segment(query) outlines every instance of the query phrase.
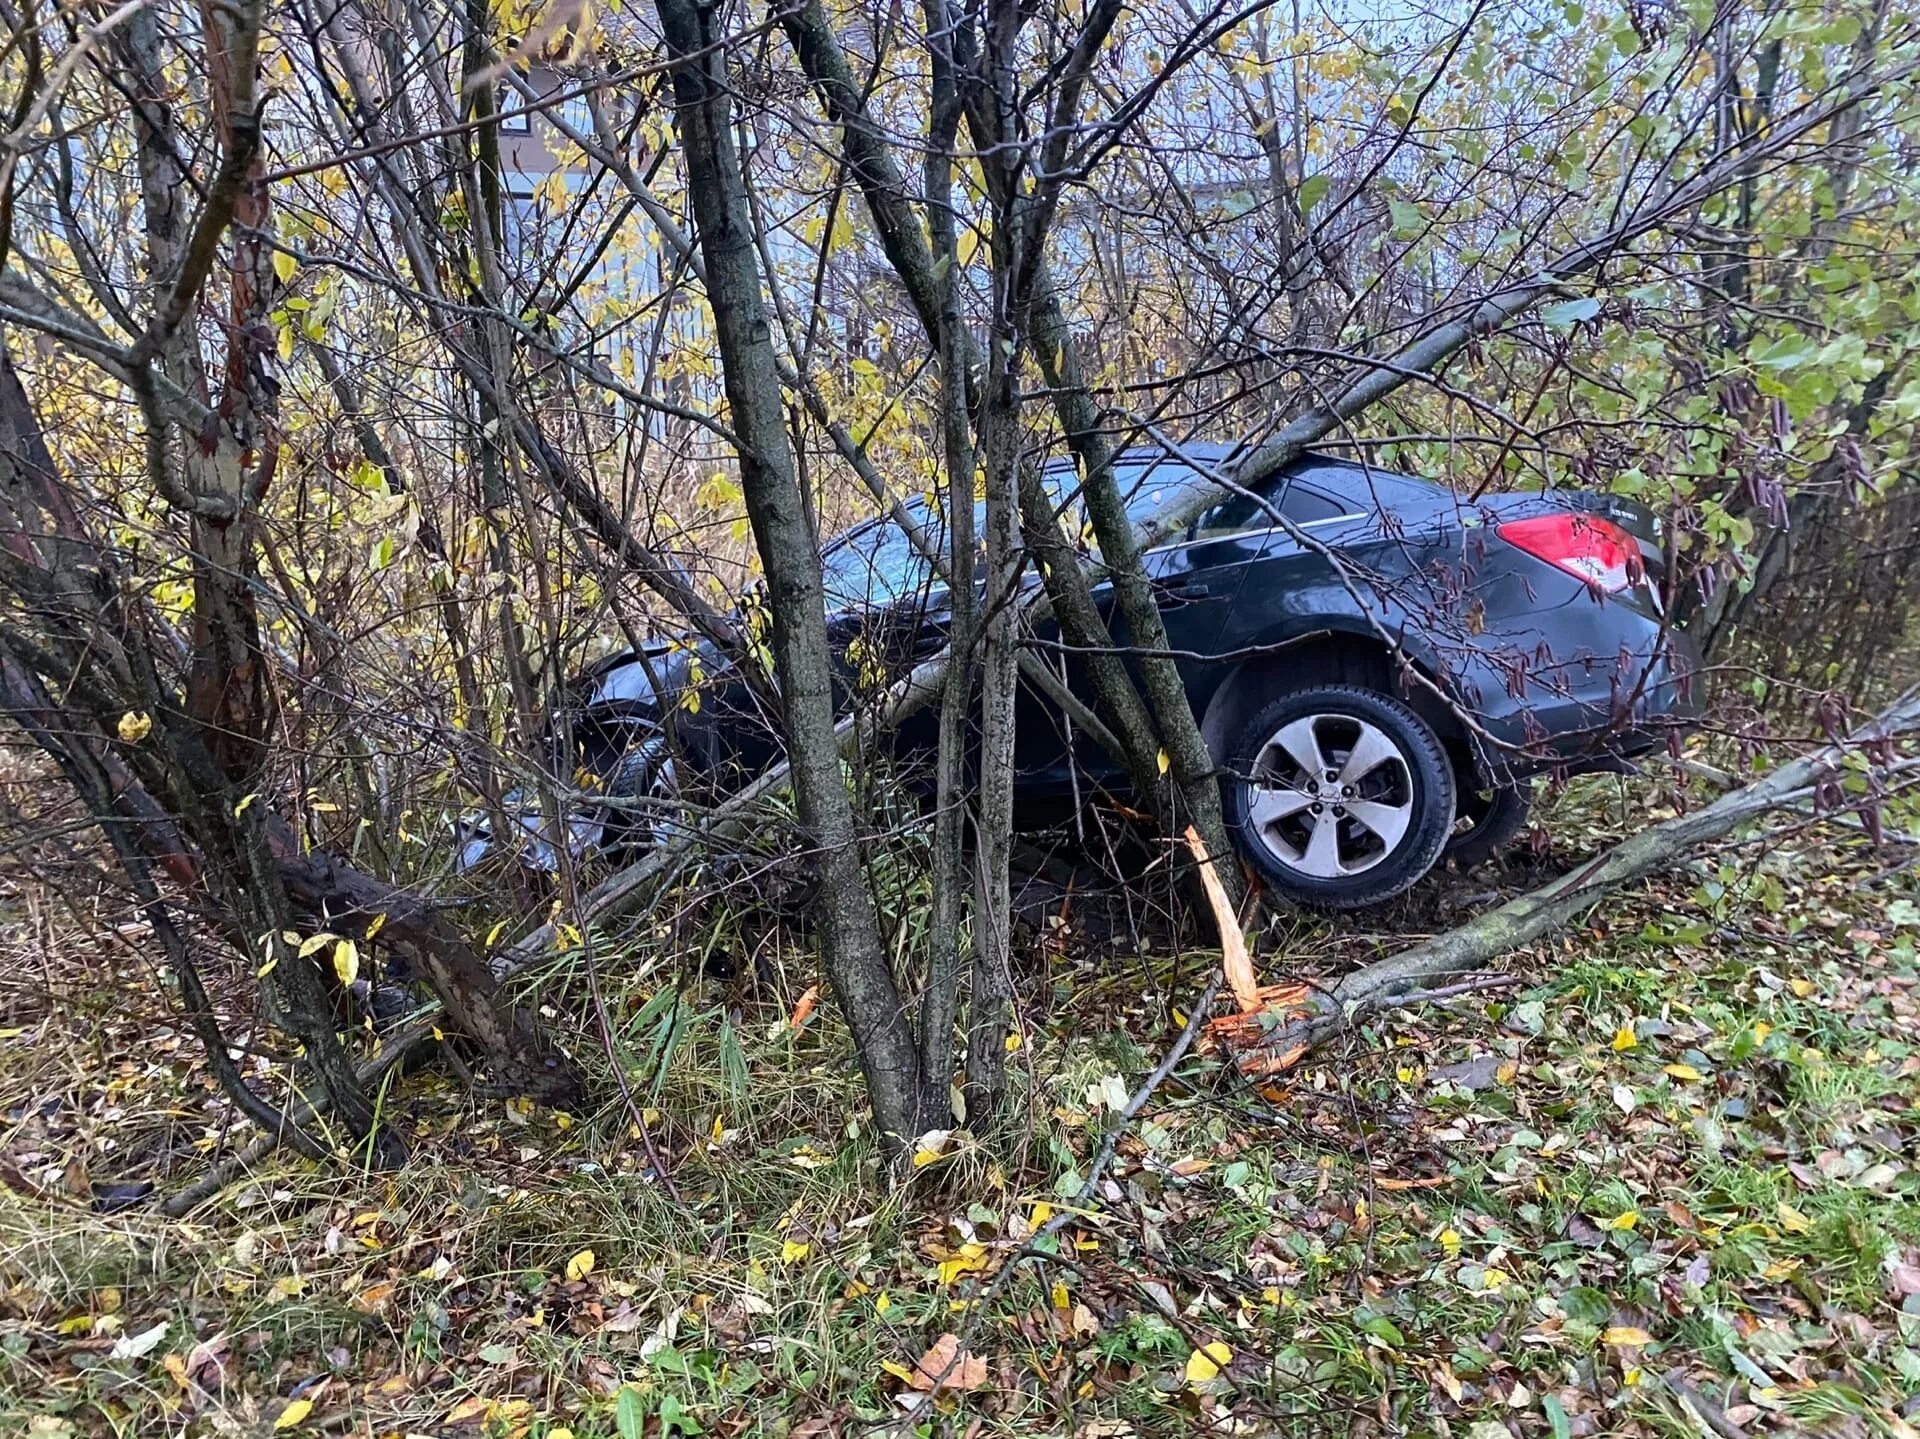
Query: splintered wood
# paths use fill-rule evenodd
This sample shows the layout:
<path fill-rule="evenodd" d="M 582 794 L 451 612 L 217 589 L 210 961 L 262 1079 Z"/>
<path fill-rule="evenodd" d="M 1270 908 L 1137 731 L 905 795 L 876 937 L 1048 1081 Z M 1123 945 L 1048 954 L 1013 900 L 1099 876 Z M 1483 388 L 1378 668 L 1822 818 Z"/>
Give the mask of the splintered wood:
<path fill-rule="evenodd" d="M 1271 1030 L 1310 1007 L 1311 993 L 1304 985 L 1286 984 L 1263 987 L 1258 984 L 1242 930 L 1204 841 L 1192 826 L 1186 827 L 1184 838 L 1198 865 L 1201 880 L 1213 910 L 1220 937 L 1224 978 L 1234 997 L 1239 1012 L 1210 1020 L 1201 1041 L 1203 1049 L 1220 1048 L 1236 1054 L 1238 1067 L 1248 1076 L 1275 1074 L 1290 1068 L 1307 1052 L 1304 1044 L 1278 1052 L 1260 1047 Z"/>

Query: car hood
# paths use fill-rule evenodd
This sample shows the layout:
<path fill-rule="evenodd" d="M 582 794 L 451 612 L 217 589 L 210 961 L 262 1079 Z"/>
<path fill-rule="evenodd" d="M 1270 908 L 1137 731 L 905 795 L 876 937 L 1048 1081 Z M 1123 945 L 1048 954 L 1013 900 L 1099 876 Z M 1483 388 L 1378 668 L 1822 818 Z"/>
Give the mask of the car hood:
<path fill-rule="evenodd" d="M 724 662 L 717 648 L 704 640 L 690 636 L 651 643 L 639 651 L 629 650 L 612 655 L 589 668 L 570 685 L 576 707 L 588 710 L 616 709 L 632 712 L 657 712 L 674 704 L 689 686 L 697 659 L 702 676 L 712 677 Z"/>

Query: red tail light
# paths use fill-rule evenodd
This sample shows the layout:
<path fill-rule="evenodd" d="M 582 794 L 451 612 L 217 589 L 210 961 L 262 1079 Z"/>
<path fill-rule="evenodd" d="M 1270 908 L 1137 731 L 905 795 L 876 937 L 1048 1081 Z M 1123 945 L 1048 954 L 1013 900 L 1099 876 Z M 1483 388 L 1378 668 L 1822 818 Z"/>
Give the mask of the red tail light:
<path fill-rule="evenodd" d="M 1617 593 L 1643 581 L 1645 570 L 1638 546 L 1632 536 L 1608 518 L 1589 514 L 1559 512 L 1510 521 L 1499 525 L 1496 532 L 1509 543 L 1569 573 L 1604 593 Z"/>

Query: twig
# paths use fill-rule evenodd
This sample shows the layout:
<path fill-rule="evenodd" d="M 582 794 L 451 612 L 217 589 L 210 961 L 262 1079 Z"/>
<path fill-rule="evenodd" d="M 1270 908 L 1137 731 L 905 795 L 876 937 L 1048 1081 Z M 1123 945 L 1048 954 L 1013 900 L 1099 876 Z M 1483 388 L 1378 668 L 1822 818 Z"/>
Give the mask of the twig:
<path fill-rule="evenodd" d="M 1707 1426 L 1723 1439 L 1750 1439 L 1747 1431 L 1730 1419 L 1722 1408 L 1709 1399 L 1691 1382 L 1671 1371 L 1661 1373 L 1662 1380 L 1686 1406 L 1690 1407 Z"/>
<path fill-rule="evenodd" d="M 1117 1151 L 1118 1142 L 1162 1083 L 1185 1056 L 1203 1026 L 1224 981 L 1223 971 L 1215 969 L 1181 1032 L 1158 1065 L 1135 1090 L 1102 1140 L 1085 1179 L 1070 1204 L 1050 1219 L 1011 1256 L 982 1293 L 972 1301 L 969 1316 L 958 1332 L 952 1358 L 937 1374 L 925 1377 L 930 1381 L 922 1397 L 901 1416 L 900 1423 L 909 1428 L 918 1421 L 920 1409 L 932 1400 L 967 1351 L 967 1344 L 982 1319 L 1009 1284 L 1016 1270 L 1028 1259 L 1050 1260 L 1058 1257 L 1040 1248 L 1042 1241 L 1056 1236 L 1069 1224 L 1084 1215 Z"/>
<path fill-rule="evenodd" d="M 588 975 L 590 995 L 604 1052 L 624 1105 L 640 1139 L 649 1164 L 671 1198 L 677 1203 L 684 1201 L 668 1167 L 656 1148 L 643 1112 L 634 1099 L 618 1054 L 599 979 L 590 929 L 583 932 L 582 953 Z"/>
<path fill-rule="evenodd" d="M 196 1181 L 164 1200 L 160 1211 L 169 1218 L 180 1218 L 274 1152 L 282 1144 L 284 1130 L 274 1130 L 260 1135 L 229 1158 L 213 1166 Z M 431 1036 L 434 1028 L 432 1016 L 419 1020 L 389 1040 L 377 1054 L 357 1071 L 361 1087 L 367 1086 L 403 1061 L 412 1050 Z M 324 1094 L 318 1094 L 293 1107 L 287 1117 L 287 1125 L 302 1128 L 331 1107 Z"/>

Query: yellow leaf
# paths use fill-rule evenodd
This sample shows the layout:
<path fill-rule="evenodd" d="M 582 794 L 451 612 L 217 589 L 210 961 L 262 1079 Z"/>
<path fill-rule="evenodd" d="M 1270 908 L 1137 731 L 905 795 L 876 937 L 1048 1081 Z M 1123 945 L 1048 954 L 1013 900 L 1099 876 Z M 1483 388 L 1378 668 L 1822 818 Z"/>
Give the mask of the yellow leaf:
<path fill-rule="evenodd" d="M 1694 1066 L 1677 1062 L 1664 1066 L 1664 1072 L 1670 1076 L 1683 1082 L 1698 1082 L 1704 1077 Z"/>
<path fill-rule="evenodd" d="M 1507 1281 L 1507 1277 L 1503 1270 L 1496 1269 L 1486 1269 L 1482 1276 L 1482 1289 L 1490 1292 L 1499 1290 Z"/>
<path fill-rule="evenodd" d="M 1639 1216 L 1637 1210 L 1628 1210 L 1607 1221 L 1603 1227 L 1610 1231 L 1621 1232 L 1632 1230 L 1637 1224 Z"/>
<path fill-rule="evenodd" d="M 1756 1020 L 1752 1027 L 1753 1043 L 1757 1046 L 1762 1045 L 1773 1030 L 1771 1024 L 1763 1020 Z"/>
<path fill-rule="evenodd" d="M 277 249 L 273 254 L 271 260 L 273 271 L 282 284 L 289 284 L 299 269 L 298 262 L 293 255 Z"/>
<path fill-rule="evenodd" d="M 810 1251 L 810 1242 L 791 1239 L 783 1240 L 781 1252 L 781 1264 L 791 1265 L 805 1258 Z"/>
<path fill-rule="evenodd" d="M 577 1282 L 583 1280 L 594 1271 L 596 1259 L 593 1249 L 583 1249 L 570 1258 L 565 1267 L 565 1277 L 570 1281 Z"/>
<path fill-rule="evenodd" d="M 473 1423 L 483 1418 L 491 1407 L 491 1402 L 483 1395 L 475 1395 L 465 1398 L 448 1411 L 443 1422 L 451 1426 L 457 1426 Z"/>
<path fill-rule="evenodd" d="M 1796 997 L 1805 998 L 1812 994 L 1814 990 L 1814 986 L 1812 982 L 1805 979 L 1797 978 L 1790 981 L 1790 988 Z"/>
<path fill-rule="evenodd" d="M 1023 1041 L 1022 1036 L 1016 1032 L 1011 1032 L 1006 1036 L 1005 1047 L 1007 1053 L 1015 1053 L 1022 1047 Z"/>
<path fill-rule="evenodd" d="M 943 1286 L 952 1284 L 964 1274 L 981 1270 L 987 1266 L 988 1258 L 985 1246 L 976 1242 L 969 1242 L 961 1245 L 958 1251 L 938 1264 L 939 1281 Z"/>
<path fill-rule="evenodd" d="M 382 912 L 374 917 L 367 927 L 365 933 L 365 938 L 371 940 L 377 936 L 384 927 L 388 919 L 388 913 Z M 556 1432 L 550 1430 L 549 1434 Z"/>
<path fill-rule="evenodd" d="M 1069 1290 L 1063 1281 L 1055 1280 L 1052 1286 L 1050 1297 L 1054 1309 L 1066 1310 L 1071 1308 L 1071 1300 Z"/>
<path fill-rule="evenodd" d="M 884 1372 L 910 1384 L 914 1377 L 913 1371 L 895 1361 L 882 1361 L 881 1366 Z"/>
<path fill-rule="evenodd" d="M 490 950 L 508 926 L 509 920 L 502 919 L 491 928 L 483 944 L 483 948 Z"/>
<path fill-rule="evenodd" d="M 1613 1347 L 1643 1347 L 1651 1342 L 1651 1336 L 1643 1329 L 1633 1326 L 1613 1326 L 1605 1330 L 1601 1337 L 1603 1344 Z"/>
<path fill-rule="evenodd" d="M 1623 1025 L 1617 1031 L 1611 1042 L 1611 1048 L 1616 1052 L 1621 1052 L 1637 1047 L 1637 1038 L 1631 1028 Z"/>
<path fill-rule="evenodd" d="M 313 1401 L 306 1398 L 298 1398 L 289 1402 L 276 1418 L 273 1424 L 274 1430 L 284 1430 L 298 1426 L 307 1418 L 313 1407 Z"/>
<path fill-rule="evenodd" d="M 307 938 L 300 945 L 298 952 L 299 957 L 304 958 L 309 957 L 330 943 L 337 941 L 338 936 L 328 932 L 321 932 Z"/>
<path fill-rule="evenodd" d="M 1168 774 L 1170 767 L 1170 755 L 1163 749 L 1158 752 L 1157 761 L 1158 772 L 1162 775 Z"/>
<path fill-rule="evenodd" d="M 574 1431 L 565 1425 L 548 1428 L 545 1432 L 547 1439 L 575 1439 Z"/>
<path fill-rule="evenodd" d="M 1629 1387 L 1637 1387 L 1643 1382 L 1644 1372 L 1640 1366 L 1631 1366 L 1623 1372 L 1623 1383 Z"/>
<path fill-rule="evenodd" d="M 342 985 L 352 985 L 357 978 L 359 970 L 359 957 L 357 947 L 351 939 L 341 938 L 335 947 L 332 962 L 336 975 Z"/>
<path fill-rule="evenodd" d="M 1191 1352 L 1185 1366 L 1185 1380 L 1190 1384 L 1206 1382 L 1217 1377 L 1233 1357 L 1232 1349 L 1223 1341 L 1213 1341 Z"/>
<path fill-rule="evenodd" d="M 236 818 L 245 812 L 258 797 L 258 792 L 252 792 L 240 799 L 235 805 L 232 812 Z"/>
<path fill-rule="evenodd" d="M 1777 1204 L 1776 1210 L 1782 1229 L 1791 1234 L 1805 1234 L 1813 1228 L 1809 1218 L 1792 1206 L 1782 1201 Z"/>
<path fill-rule="evenodd" d="M 1450 1258 L 1456 1257 L 1460 1254 L 1462 1246 L 1462 1239 L 1458 1232 L 1449 1227 L 1442 1230 L 1437 1238 L 1444 1252 Z"/>
<path fill-rule="evenodd" d="M 56 1327 L 56 1332 L 64 1336 L 86 1335 L 91 1332 L 94 1325 L 94 1317 L 89 1314 L 79 1314 L 60 1321 Z"/>
<path fill-rule="evenodd" d="M 882 1292 L 874 1299 L 874 1307 L 876 1315 L 883 1316 L 890 1310 L 892 1302 L 888 1293 Z"/>
<path fill-rule="evenodd" d="M 151 730 L 153 721 L 148 713 L 128 711 L 120 718 L 117 728 L 118 736 L 124 743 L 133 744 L 140 742 Z"/>

